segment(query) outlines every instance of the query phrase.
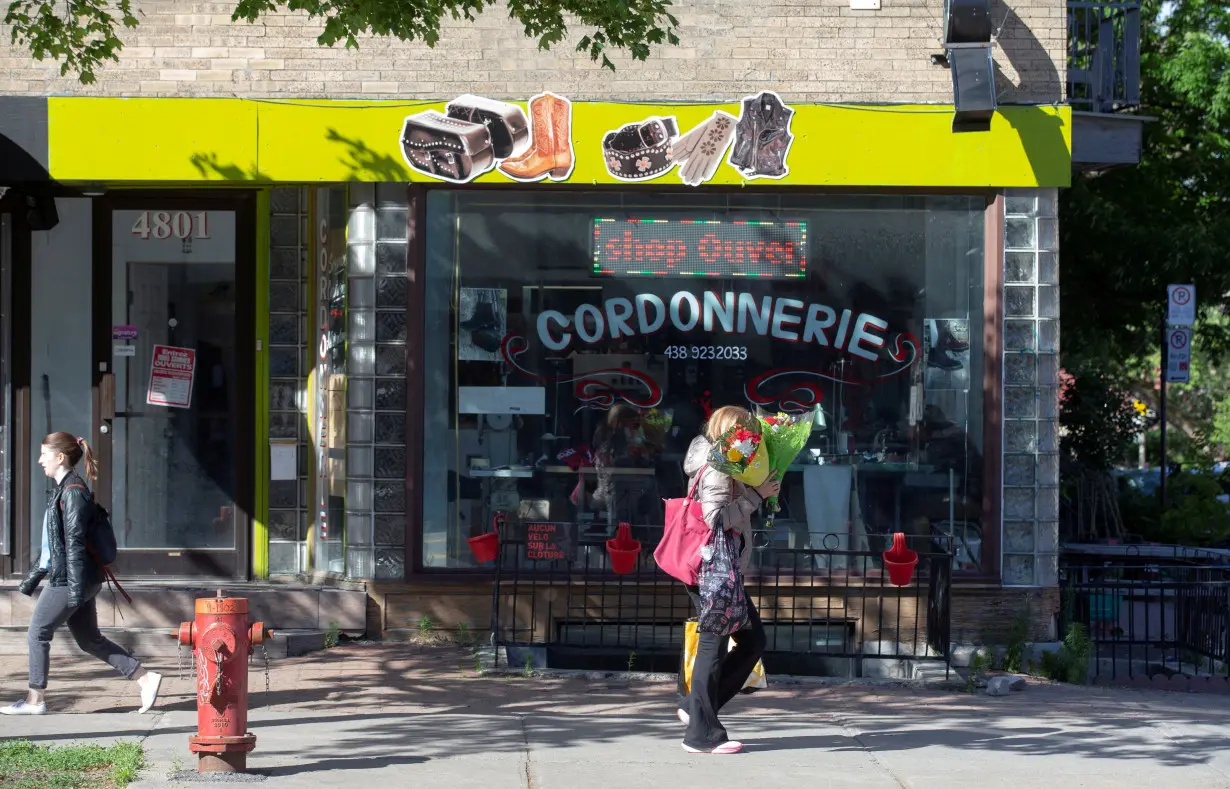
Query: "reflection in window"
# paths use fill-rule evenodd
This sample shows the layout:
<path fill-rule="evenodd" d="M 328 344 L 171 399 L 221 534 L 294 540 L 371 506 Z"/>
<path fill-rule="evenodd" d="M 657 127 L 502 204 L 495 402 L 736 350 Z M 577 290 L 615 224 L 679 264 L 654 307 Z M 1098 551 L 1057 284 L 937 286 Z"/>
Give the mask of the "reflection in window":
<path fill-rule="evenodd" d="M 426 399 L 423 561 L 426 568 L 475 567 L 466 539 L 489 531 L 497 513 L 507 517 L 505 539 L 525 540 L 527 523 L 556 523 L 552 538 L 574 567 L 595 567 L 604 559 L 603 543 L 624 522 L 643 544 L 656 545 L 663 528 L 663 499 L 686 495 L 683 455 L 713 409 L 727 404 L 791 410 L 811 408 L 818 416 L 810 441 L 783 482 L 782 511 L 775 519 L 755 518 L 755 569 L 783 572 L 863 571 L 876 562 L 843 552 L 882 551 L 899 530 L 924 543 L 950 535 L 957 539 L 956 569 L 976 570 L 982 561 L 982 388 L 983 198 L 844 196 L 826 197 L 520 193 L 440 190 L 428 197 L 428 268 L 425 322 Z"/>

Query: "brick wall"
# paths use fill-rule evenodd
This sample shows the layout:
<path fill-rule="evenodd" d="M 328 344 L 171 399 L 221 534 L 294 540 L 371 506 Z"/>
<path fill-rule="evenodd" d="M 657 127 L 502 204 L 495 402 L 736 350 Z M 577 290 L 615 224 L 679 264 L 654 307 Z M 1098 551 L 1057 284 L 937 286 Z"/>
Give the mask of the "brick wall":
<path fill-rule="evenodd" d="M 490 635 L 491 583 L 449 584 L 426 582 L 369 583 L 369 635 L 416 631 L 421 618 L 427 615 L 438 632 L 455 632 L 463 622 L 474 635 L 484 640 Z M 1060 607 L 1060 589 L 1014 589 L 956 586 L 952 590 L 951 636 L 953 643 L 1006 644 L 1015 619 L 1028 609 L 1030 622 L 1029 641 L 1055 641 L 1054 618 Z M 816 613 L 838 618 L 848 616 L 856 623 L 857 638 L 910 641 L 916 634 L 919 645 L 926 642 L 925 597 L 917 602 L 904 598 L 900 609 L 895 605 L 876 611 L 875 596 L 848 595 L 836 589 L 832 598 L 818 598 L 811 602 Z M 680 619 L 691 610 L 687 601 L 673 588 L 673 601 L 660 600 L 656 608 L 652 606 L 650 594 L 607 601 L 622 608 L 607 615 L 627 623 L 639 620 L 661 622 L 674 612 Z M 521 587 L 520 603 L 524 607 L 518 627 L 530 627 L 531 613 L 537 613 L 539 627 L 545 626 L 548 609 L 558 617 L 566 609 L 557 603 L 551 610 L 542 602 L 531 612 L 527 587 Z M 756 599 L 764 619 L 772 620 L 783 600 L 765 598 Z M 512 621 L 507 615 L 512 598 L 506 593 L 502 599 L 505 627 Z M 593 616 L 600 604 L 586 610 Z M 886 616 L 881 627 L 878 612 Z M 790 600 L 787 594 L 784 600 L 788 610 Z M 782 618 L 792 618 L 787 609 Z"/>
<path fill-rule="evenodd" d="M 1054 628 L 1054 617 L 1060 611 L 1061 596 L 1059 588 L 1023 589 L 1018 588 L 1000 589 L 981 589 L 954 587 L 952 595 L 951 634 L 955 643 L 1003 644 L 1007 642 L 1015 619 L 1025 610 L 1029 611 L 1030 629 L 1028 639 L 1032 641 L 1049 641 L 1057 638 Z"/>
<path fill-rule="evenodd" d="M 740 0 L 674 0 L 682 41 L 678 47 L 660 47 L 647 62 L 637 63 L 618 53 L 615 74 L 571 51 L 582 30 L 551 53 L 542 53 L 500 9 L 488 10 L 475 24 L 448 21 L 436 49 L 389 40 L 365 40 L 358 51 L 320 48 L 314 41 L 321 27 L 299 14 L 275 14 L 254 25 L 229 22 L 234 2 L 186 2 L 182 0 L 136 0 L 143 15 L 139 29 L 126 33 L 122 62 L 102 67 L 97 85 L 85 86 L 59 75 L 58 64 L 37 62 L 10 44 L 9 30 L 0 24 L 0 94 L 144 96 L 219 96 L 369 98 L 448 98 L 468 91 L 517 100 L 547 88 L 575 99 L 730 100 L 771 86 L 795 102 L 952 102 L 950 72 L 929 62 L 929 55 L 940 51 L 942 0 L 882 0 L 881 11 L 850 11 L 848 0 L 774 0 L 755 4 Z M 993 0 L 993 21 L 1003 24 L 996 53 L 1002 103 L 1050 103 L 1062 101 L 1066 14 L 1061 0 Z"/>

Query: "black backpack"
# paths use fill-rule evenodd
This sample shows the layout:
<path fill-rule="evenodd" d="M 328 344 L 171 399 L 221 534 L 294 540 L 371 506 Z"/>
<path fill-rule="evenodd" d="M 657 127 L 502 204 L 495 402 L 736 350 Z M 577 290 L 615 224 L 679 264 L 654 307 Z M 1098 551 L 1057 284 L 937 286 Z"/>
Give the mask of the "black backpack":
<path fill-rule="evenodd" d="M 82 485 L 71 485 L 67 487 L 81 487 L 86 493 L 92 513 L 87 529 L 86 540 L 87 551 L 98 565 L 102 575 L 109 589 L 114 585 L 114 590 L 118 590 L 128 603 L 132 604 L 132 599 L 108 566 L 117 560 L 118 547 L 109 512 L 95 500 L 91 492 Z"/>
<path fill-rule="evenodd" d="M 118 549 L 117 542 L 109 513 L 103 506 L 92 500 L 93 514 L 90 525 L 90 531 L 87 539 L 96 560 L 104 566 L 110 565 L 116 561 Z"/>
<path fill-rule="evenodd" d="M 79 487 L 84 489 L 89 500 L 89 506 L 92 512 L 86 535 L 87 550 L 100 566 L 105 567 L 115 562 L 117 557 L 118 547 L 109 512 L 95 500 L 90 491 L 82 485 L 70 485 L 66 488 Z"/>

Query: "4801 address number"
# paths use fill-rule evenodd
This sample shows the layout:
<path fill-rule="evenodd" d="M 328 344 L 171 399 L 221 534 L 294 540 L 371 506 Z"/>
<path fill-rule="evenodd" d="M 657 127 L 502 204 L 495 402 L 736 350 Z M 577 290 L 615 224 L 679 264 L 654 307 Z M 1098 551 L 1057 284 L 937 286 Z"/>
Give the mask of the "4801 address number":
<path fill-rule="evenodd" d="M 729 360 L 744 360 L 748 358 L 746 346 L 682 345 L 672 345 L 666 347 L 664 354 L 669 359 Z"/>

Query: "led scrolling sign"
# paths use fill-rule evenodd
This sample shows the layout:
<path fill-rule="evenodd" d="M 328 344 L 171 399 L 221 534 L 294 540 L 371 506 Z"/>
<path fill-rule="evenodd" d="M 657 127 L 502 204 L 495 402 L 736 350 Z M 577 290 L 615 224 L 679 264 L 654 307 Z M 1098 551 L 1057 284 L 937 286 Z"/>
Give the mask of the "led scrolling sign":
<path fill-rule="evenodd" d="M 763 279 L 806 278 L 807 226 L 803 221 L 774 222 L 743 220 L 661 219 L 633 218 L 625 219 L 595 218 L 593 224 L 593 276 L 626 278 L 638 277 L 753 278 Z"/>

